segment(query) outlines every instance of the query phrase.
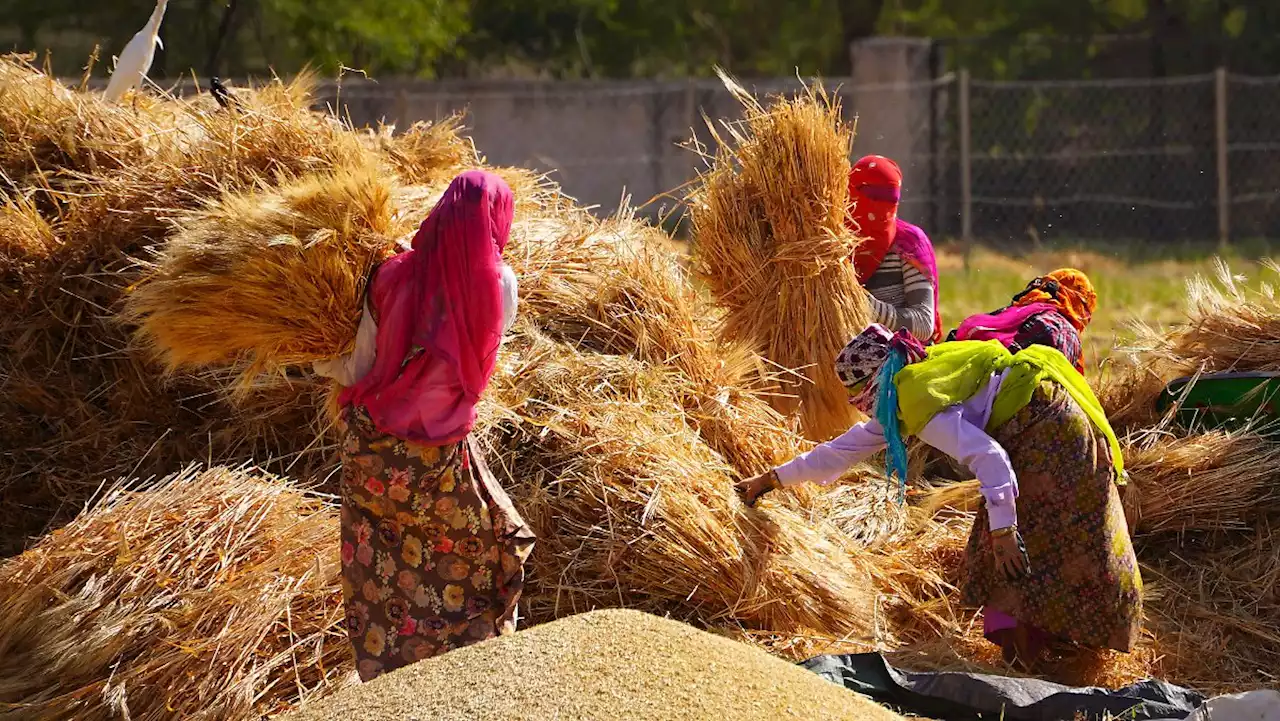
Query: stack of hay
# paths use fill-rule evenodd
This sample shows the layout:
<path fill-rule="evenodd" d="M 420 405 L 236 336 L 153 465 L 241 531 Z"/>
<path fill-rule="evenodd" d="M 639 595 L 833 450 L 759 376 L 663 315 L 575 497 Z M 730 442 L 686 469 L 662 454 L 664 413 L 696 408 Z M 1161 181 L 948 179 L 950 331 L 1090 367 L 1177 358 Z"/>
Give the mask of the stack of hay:
<path fill-rule="evenodd" d="M 95 508 L 0 569 L 0 718 L 58 721 L 66 719 L 251 719 L 290 707 L 300 698 L 338 683 L 354 664 L 341 630 L 344 609 L 337 593 L 337 512 L 284 481 L 239 470 L 186 471 L 142 492 L 123 485 L 110 489 Z"/>
<path fill-rule="evenodd" d="M 7 521 L 0 553 L 11 554 L 53 524 L 73 514 L 106 477 L 162 475 L 195 460 L 257 461 L 309 479 L 325 473 L 327 461 L 310 406 L 295 399 L 320 394 L 304 375 L 294 372 L 263 378 L 233 400 L 224 378 L 185 374 L 164 377 L 157 366 L 132 348 L 128 330 L 113 316 L 149 258 L 149 248 L 169 235 L 173 222 L 220 192 L 258 188 L 326 169 L 380 167 L 391 173 L 439 176 L 475 159 L 469 145 L 456 135 L 454 125 L 422 126 L 396 140 L 394 153 L 385 152 L 386 134 L 357 133 L 309 109 L 307 76 L 244 94 L 241 112 L 224 112 L 207 96 L 186 101 L 139 95 L 135 108 L 104 103 L 100 95 L 67 89 L 18 57 L 0 57 L 0 188 L 0 389 L 0 504 Z"/>
<path fill-rule="evenodd" d="M 35 157 L 67 166 L 13 167 L 0 227 L 19 229 L 0 248 L 6 290 L 0 423 L 15 442 L 0 455 L 9 507 L 79 505 L 107 476 L 171 472 L 192 461 L 232 462 L 253 455 L 308 482 L 335 467 L 314 418 L 326 389 L 306 374 L 306 364 L 349 348 L 368 266 L 414 229 L 452 174 L 476 161 L 450 128 L 420 127 L 407 136 L 359 133 L 310 112 L 296 90 L 279 84 L 245 98 L 256 111 L 235 116 L 198 101 L 143 100 L 138 117 L 159 127 L 145 142 L 112 124 L 118 110 L 11 63 L 5 67 L 56 122 Z M 758 353 L 810 336 L 794 323 L 764 322 L 760 333 L 728 332 L 744 307 L 726 301 L 723 317 L 703 303 L 658 232 L 625 215 L 599 222 L 527 173 L 502 171 L 518 192 L 517 219 L 507 257 L 521 276 L 522 316 L 502 355 L 478 430 L 493 467 L 538 535 L 525 602 L 535 623 L 602 607 L 632 607 L 707 626 L 794 657 L 850 646 L 902 649 L 909 665 L 1001 667 L 953 598 L 967 515 L 943 509 L 903 535 L 901 513 L 865 469 L 852 485 L 772 496 L 757 510 L 743 508 L 731 484 L 810 446 L 770 404 L 778 374 L 762 372 Z M 127 707 L 134 718 L 167 718 L 178 707 L 194 718 L 254 718 L 332 689 L 350 667 L 340 620 L 333 516 L 298 487 L 274 478 L 217 470 L 110 497 L 0 570 L 8 611 L 0 619 L 0 647 L 8 664 L 36 671 L 0 692 L 15 718 L 109 718 Z M 1256 682 L 1241 669 L 1275 667 L 1274 600 L 1257 581 L 1275 578 L 1280 559 L 1264 554 L 1264 532 L 1230 536 L 1257 554 L 1252 568 L 1219 543 L 1183 566 L 1166 545 L 1143 544 L 1143 560 L 1161 566 L 1150 604 L 1158 639 L 1126 666 L 1105 658 L 1092 678 L 1113 682 L 1150 674 L 1224 691 Z M 824 230 L 824 252 L 770 240 L 799 235 L 763 234 L 768 276 L 802 275 L 827 345 L 793 366 L 829 356 L 859 327 L 858 294 L 838 260 L 854 247 L 841 222 L 843 198 L 799 204 Z M 795 118 L 827 117 L 834 129 L 820 147 L 844 142 L 834 116 L 813 96 L 765 109 L 751 137 L 774 137 Z M 773 206 L 794 188 L 766 184 L 763 153 L 720 199 Z M 1179 530 L 1171 499 L 1142 510 L 1158 541 Z M 1139 473 L 1177 474 L 1167 452 L 1134 462 Z M 148 693 L 196 684 L 190 700 Z M 807 428 L 840 428 L 831 413 L 815 422 L 811 402 Z M 1196 514 L 1222 527 L 1239 525 L 1230 514 Z M 1232 641 L 1215 646 L 1199 634 L 1214 627 Z M 31 130 L 0 111 L 6 134 Z M 1204 591 L 1196 574 L 1214 574 L 1219 591 Z M 119 324 L 124 299 L 138 339 Z M 279 295 L 281 278 L 299 291 Z M 1200 665 L 1189 649 L 1209 649 Z"/>
<path fill-rule="evenodd" d="M 517 190 L 517 221 L 507 256 L 522 278 L 522 318 L 504 350 L 479 430 L 498 474 L 540 537 L 525 598 L 533 622 L 600 607 L 629 606 L 713 627 L 800 656 L 838 641 L 871 640 L 876 600 L 867 571 L 855 558 L 856 535 L 882 536 L 895 530 L 895 515 L 880 512 L 888 498 L 844 488 L 784 495 L 753 511 L 736 499 L 731 483 L 808 447 L 759 392 L 758 360 L 747 348 L 719 343 L 705 307 L 658 232 L 624 215 L 599 222 L 526 173 L 501 170 Z M 208 444 L 205 430 L 275 439 L 279 456 L 307 450 L 318 475 L 336 467 L 316 432 L 303 430 L 325 390 L 306 374 L 306 365 L 349 348 L 368 267 L 424 218 L 442 185 L 410 186 L 395 171 L 424 156 L 422 129 L 407 138 L 363 135 L 304 113 L 302 100 L 276 86 L 306 120 L 276 118 L 275 138 L 323 126 L 353 153 L 343 160 L 316 148 L 296 155 L 331 160 L 268 175 L 227 172 L 214 183 L 157 167 L 149 176 L 174 183 L 170 189 L 135 183 L 143 169 L 66 179 L 116 191 L 95 201 L 122 216 L 117 235 L 90 231 L 40 207 L 45 202 L 77 203 L 73 196 L 31 192 L 38 209 L 13 216 L 41 233 L 48 224 L 60 252 L 74 253 L 78 267 L 33 262 L 25 244 L 11 266 L 28 278 L 21 318 L 47 323 L 20 335 L 56 378 L 93 380 L 48 389 L 47 403 L 73 401 L 96 426 L 45 428 L 50 443 L 12 468 L 14 475 L 40 467 L 29 494 L 49 504 L 59 480 L 74 504 L 106 476 L 127 472 L 126 453 L 142 475 L 179 462 L 237 460 L 240 448 Z M 0 627 L 0 639 L 12 638 L 11 662 L 47 669 L 0 695 L 2 701 L 51 713 L 74 697 L 76 718 L 97 718 L 127 706 L 135 717 L 156 717 L 173 699 L 130 700 L 128 685 L 183 686 L 156 680 L 145 646 L 163 643 L 179 650 L 235 648 L 232 668 L 219 654 L 172 667 L 187 676 L 204 663 L 212 670 L 192 704 L 219 718 L 248 717 L 327 687 L 347 666 L 332 565 L 316 568 L 324 583 L 297 598 L 287 617 L 321 619 L 296 637 L 268 597 L 244 598 L 244 587 L 264 588 L 303 572 L 221 559 L 239 586 L 192 568 L 189 586 L 165 576 L 139 586 L 166 554 L 212 565 L 208 539 L 247 539 L 241 548 L 278 545 L 288 524 L 261 522 L 276 482 L 239 482 L 243 514 L 186 514 L 177 480 L 91 511 L 5 568 L 25 584 Z M 31 631 L 31 609 L 48 605 L 38 621 L 112 632 L 147 608 L 129 645 L 106 645 L 70 677 L 49 661 L 66 647 L 42 643 Z M 120 546 L 120 512 L 150 518 L 156 544 L 153 556 L 121 552 L 109 569 L 79 563 L 74 550 Z M 83 267 L 96 267 L 97 315 L 69 306 L 93 334 L 48 323 L 40 304 L 72 294 Z M 85 455 L 61 447 L 76 429 L 81 443 L 110 445 L 127 422 L 156 454 L 129 447 Z M 182 123 L 237 123 L 238 115 L 213 119 L 197 104 L 156 101 Z M 116 430 L 119 407 L 94 405 L 97 396 L 114 390 L 145 398 Z M 331 518 L 299 511 L 297 532 L 310 543 L 333 531 Z M 226 154 L 269 165 L 277 146 L 256 147 L 253 133 Z M 118 354 L 57 353 L 86 336 Z M 160 149 L 172 163 L 190 162 L 196 149 Z M 71 93 L 78 108 L 111 113 L 92 97 Z M 32 422 L 56 418 L 51 406 L 23 408 Z M 35 359 L 11 353 L 4 360 L 31 375 Z M 158 633 L 155 616 L 189 620 Z M 138 343 L 118 327 L 122 318 L 139 325 Z M 303 642 L 308 654 L 281 660 L 281 652 Z M 252 607 L 231 619 L 215 615 L 239 605 Z M 314 562 L 318 547 L 289 552 Z M 130 189 L 152 193 L 152 205 L 128 194 Z M 103 588 L 125 589 L 125 607 Z M 38 383 L 17 403 L 36 403 Z M 157 419 L 172 425 L 172 444 Z M 461 142 L 446 132 L 443 147 Z"/>
<path fill-rule="evenodd" d="M 806 437 L 823 441 L 844 431 L 857 419 L 832 365 L 837 352 L 870 321 L 868 302 L 849 260 L 860 241 L 845 226 L 853 129 L 842 120 L 839 104 L 817 87 L 790 99 L 781 97 L 767 107 L 722 73 L 724 83 L 745 106 L 745 120 L 718 130 L 708 122 L 718 146 L 689 198 L 698 273 L 724 311 L 719 335 L 748 345 L 781 370 L 804 374 L 781 379 L 775 403 L 785 414 L 799 413 Z"/>

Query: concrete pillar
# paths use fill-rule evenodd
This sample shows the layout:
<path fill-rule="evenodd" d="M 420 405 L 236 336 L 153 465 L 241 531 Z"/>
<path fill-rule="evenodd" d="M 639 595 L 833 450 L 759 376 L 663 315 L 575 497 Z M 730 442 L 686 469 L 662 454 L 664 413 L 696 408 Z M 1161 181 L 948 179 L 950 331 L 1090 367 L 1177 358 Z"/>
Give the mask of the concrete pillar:
<path fill-rule="evenodd" d="M 855 155 L 880 154 L 894 159 L 904 170 L 904 215 L 908 216 L 914 177 L 919 179 L 916 185 L 927 195 L 927 183 L 932 171 L 929 161 L 930 134 L 932 123 L 930 102 L 932 74 L 930 63 L 931 40 L 918 38 L 874 37 L 855 42 L 851 48 L 853 73 L 850 87 L 858 120 L 858 131 L 854 146 Z"/>

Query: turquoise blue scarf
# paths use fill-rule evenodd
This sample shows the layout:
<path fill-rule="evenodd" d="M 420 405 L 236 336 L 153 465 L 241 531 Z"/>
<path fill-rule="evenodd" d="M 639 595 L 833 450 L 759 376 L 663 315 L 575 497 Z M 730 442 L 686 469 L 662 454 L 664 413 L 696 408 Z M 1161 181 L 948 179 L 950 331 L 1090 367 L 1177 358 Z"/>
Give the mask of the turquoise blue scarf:
<path fill-rule="evenodd" d="M 899 504 L 905 503 L 908 468 L 907 449 L 901 431 L 898 410 L 898 388 L 894 380 L 897 375 L 906 365 L 906 353 L 900 349 L 890 349 L 887 358 L 879 370 L 877 380 L 878 385 L 875 412 L 876 419 L 882 427 L 886 445 L 886 477 L 891 485 L 895 474 L 898 478 L 899 496 Z"/>

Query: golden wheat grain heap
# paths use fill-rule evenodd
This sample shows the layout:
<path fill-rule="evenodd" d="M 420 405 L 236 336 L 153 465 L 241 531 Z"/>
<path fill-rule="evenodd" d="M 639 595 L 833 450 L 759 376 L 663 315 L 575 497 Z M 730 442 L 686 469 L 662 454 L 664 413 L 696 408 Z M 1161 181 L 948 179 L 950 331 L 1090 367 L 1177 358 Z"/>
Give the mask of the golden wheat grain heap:
<path fill-rule="evenodd" d="M 709 122 L 716 144 L 688 199 L 696 252 L 696 270 L 724 312 L 720 336 L 746 344 L 778 368 L 799 374 L 780 384 L 776 404 L 786 414 L 798 413 L 807 437 L 822 441 L 846 430 L 856 418 L 832 365 L 838 351 L 871 320 L 866 297 L 849 260 L 859 241 L 845 226 L 853 129 L 841 119 L 839 103 L 816 86 L 793 97 L 778 97 L 765 106 L 723 73 L 722 80 L 744 107 L 745 119 L 717 128 Z"/>
<path fill-rule="evenodd" d="M 888 721 L 899 716 L 846 689 L 754 649 L 659 618 L 629 611 L 600 611 L 564 619 L 524 633 L 479 644 L 400 671 L 306 707 L 284 718 L 290 721 L 331 721 L 356 717 L 370 721 L 396 721 L 416 717 L 455 721 L 483 718 L 505 721 L 580 720 L 610 719 L 620 721 L 681 718 L 693 721 L 805 719 L 820 718 L 853 721 Z"/>

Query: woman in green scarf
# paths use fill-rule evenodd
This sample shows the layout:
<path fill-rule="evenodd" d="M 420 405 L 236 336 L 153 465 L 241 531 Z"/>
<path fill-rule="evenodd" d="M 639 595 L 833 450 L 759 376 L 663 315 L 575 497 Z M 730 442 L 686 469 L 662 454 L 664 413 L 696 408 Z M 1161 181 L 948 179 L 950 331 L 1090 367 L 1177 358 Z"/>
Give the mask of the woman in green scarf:
<path fill-rule="evenodd" d="M 1052 347 L 1032 346 L 1013 355 L 997 341 L 962 341 L 937 344 L 927 350 L 908 334 L 872 325 L 844 348 L 835 364 L 856 406 L 872 418 L 766 474 L 741 482 L 737 488 L 750 506 L 768 490 L 808 482 L 827 484 L 881 449 L 887 449 L 887 466 L 905 490 L 906 462 L 905 436 L 915 436 L 969 467 L 981 484 L 982 502 L 968 542 L 962 589 L 964 603 L 983 608 L 986 638 L 1000 645 L 1007 661 L 1029 669 L 1052 640 L 1065 640 L 1087 647 L 1130 651 L 1139 634 L 1142 614 L 1142 583 L 1117 488 L 1125 479 L 1119 445 L 1093 392 L 1064 356 Z"/>

